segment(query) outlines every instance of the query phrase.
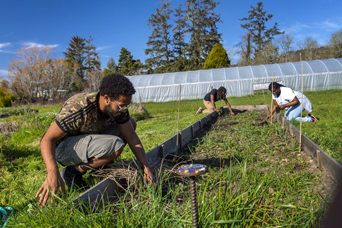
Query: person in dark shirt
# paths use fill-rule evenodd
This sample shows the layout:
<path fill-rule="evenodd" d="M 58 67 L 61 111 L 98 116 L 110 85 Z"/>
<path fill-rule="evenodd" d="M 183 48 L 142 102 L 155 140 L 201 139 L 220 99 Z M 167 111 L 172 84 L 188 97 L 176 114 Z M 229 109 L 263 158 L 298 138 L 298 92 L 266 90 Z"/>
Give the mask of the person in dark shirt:
<path fill-rule="evenodd" d="M 203 100 L 203 102 L 205 106 L 207 109 L 203 109 L 202 107 L 199 107 L 198 111 L 196 112 L 197 114 L 202 113 L 206 113 L 219 112 L 219 111 L 216 107 L 215 102 L 220 100 L 224 100 L 229 110 L 231 115 L 235 115 L 235 114 L 232 110 L 230 105 L 226 97 L 226 88 L 222 87 L 218 88 L 220 89 L 213 89 L 208 93 L 205 96 Z"/>
<path fill-rule="evenodd" d="M 40 148 L 41 152 L 47 171 L 47 177 L 37 192 L 35 198 L 39 200 L 39 205 L 44 206 L 47 202 L 57 191 L 60 187 L 63 193 L 65 192 L 65 183 L 70 189 L 72 185 L 81 188 L 87 187 L 82 177 L 87 170 L 99 168 L 119 157 L 127 143 L 143 167 L 145 180 L 152 184 L 154 181 L 154 177 L 148 163 L 144 149 L 140 140 L 135 131 L 136 125 L 136 121 L 129 116 L 128 108 L 131 103 L 132 96 L 135 92 L 133 85 L 125 76 L 113 74 L 105 77 L 102 81 L 98 92 L 77 94 L 68 99 L 63 106 L 50 126 L 41 139 Z M 59 172 L 57 162 L 66 167 Z"/>

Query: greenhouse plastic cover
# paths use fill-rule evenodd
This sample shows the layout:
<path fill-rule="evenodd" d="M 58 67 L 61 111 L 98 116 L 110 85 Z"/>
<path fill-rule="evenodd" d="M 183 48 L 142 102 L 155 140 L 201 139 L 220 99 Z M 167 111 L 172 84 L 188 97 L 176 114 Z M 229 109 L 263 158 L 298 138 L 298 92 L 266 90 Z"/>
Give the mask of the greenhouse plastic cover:
<path fill-rule="evenodd" d="M 227 90 L 227 97 L 236 96 L 243 96 L 253 94 L 255 90 L 267 89 L 269 84 L 273 81 L 280 83 L 295 90 L 301 91 L 303 80 L 303 91 L 312 91 L 334 89 L 342 89 L 342 58 L 337 59 L 332 59 L 308 61 L 283 63 L 277 64 L 250 66 L 236 67 L 204 70 L 158 74 L 143 75 L 127 76 L 134 86 L 137 92 L 133 95 L 133 102 L 160 102 L 171 101 L 181 99 L 200 99 L 204 97 L 206 93 L 210 92 L 211 88 L 218 88 L 223 85 Z"/>

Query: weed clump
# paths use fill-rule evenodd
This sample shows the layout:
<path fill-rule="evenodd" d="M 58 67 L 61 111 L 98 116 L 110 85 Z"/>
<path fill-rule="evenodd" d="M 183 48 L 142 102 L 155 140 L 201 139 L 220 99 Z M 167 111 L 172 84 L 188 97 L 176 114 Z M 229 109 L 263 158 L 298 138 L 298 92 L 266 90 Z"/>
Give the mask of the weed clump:
<path fill-rule="evenodd" d="M 144 104 L 142 103 L 136 103 L 138 104 L 133 104 L 130 108 L 130 115 L 137 120 L 137 121 L 142 120 L 148 119 L 152 117 L 148 111 L 146 109 Z"/>
<path fill-rule="evenodd" d="M 10 134 L 8 133 L 15 132 L 18 128 L 18 127 L 17 123 L 14 122 L 10 123 L 6 123 L 0 122 L 0 134 Z"/>

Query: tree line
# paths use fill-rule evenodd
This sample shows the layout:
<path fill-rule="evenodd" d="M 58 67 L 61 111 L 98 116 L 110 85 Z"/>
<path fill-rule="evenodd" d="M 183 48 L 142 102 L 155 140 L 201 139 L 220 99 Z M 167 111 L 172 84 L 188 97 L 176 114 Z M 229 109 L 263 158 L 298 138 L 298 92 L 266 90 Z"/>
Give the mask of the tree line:
<path fill-rule="evenodd" d="M 217 26 L 221 22 L 221 15 L 216 13 L 215 9 L 220 3 L 214 0 L 184 0 L 184 3 L 175 8 L 170 2 L 164 1 L 148 19 L 147 24 L 153 31 L 148 38 L 145 53 L 147 57 L 145 64 L 138 59 L 134 59 L 130 51 L 123 47 L 121 48 L 118 63 L 111 57 L 102 71 L 101 68 L 101 61 L 92 37 L 84 38 L 77 36 L 72 37 L 64 54 L 64 58 L 57 59 L 52 57 L 52 49 L 47 47 L 40 49 L 35 47 L 27 49 L 22 48 L 17 51 L 17 58 L 12 60 L 9 64 L 9 73 L 10 83 L 0 79 L 0 106 L 7 106 L 14 97 L 20 103 L 25 102 L 30 103 L 42 99 L 65 97 L 75 92 L 97 90 L 101 80 L 105 76 L 114 73 L 126 75 L 135 75 L 184 71 L 225 67 L 280 63 L 307 60 L 334 58 L 342 58 L 342 30 L 332 34 L 327 46 L 320 46 L 319 42 L 308 36 L 303 43 L 294 44 L 292 36 L 279 29 L 276 22 L 270 26 L 273 15 L 266 11 L 262 2 L 250 7 L 246 17 L 239 18 L 241 25 L 245 32 L 240 41 L 236 46 L 236 53 L 240 57 L 236 65 L 232 65 L 227 52 L 221 44 L 222 39 Z"/>

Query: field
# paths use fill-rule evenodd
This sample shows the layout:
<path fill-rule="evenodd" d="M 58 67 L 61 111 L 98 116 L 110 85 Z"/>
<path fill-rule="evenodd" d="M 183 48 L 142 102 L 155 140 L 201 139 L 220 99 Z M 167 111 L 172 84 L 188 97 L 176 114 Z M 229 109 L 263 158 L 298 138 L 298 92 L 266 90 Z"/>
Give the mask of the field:
<path fill-rule="evenodd" d="M 210 132 L 195 146 L 190 148 L 191 154 L 189 159 L 207 164 L 211 171 L 198 179 L 198 186 L 200 223 L 205 226 L 225 224 L 233 224 L 241 226 L 318 226 L 325 208 L 325 200 L 330 191 L 322 180 L 329 180 L 324 173 L 312 168 L 312 161 L 303 154 L 298 155 L 298 145 L 281 131 L 278 125 L 262 124 L 267 113 L 248 112 L 220 119 Z M 0 205 L 14 207 L 16 213 L 9 223 L 10 226 L 69 226 L 73 227 L 120 226 L 191 226 L 190 201 L 188 195 L 188 186 L 185 179 L 176 181 L 173 173 L 166 169 L 159 174 L 161 187 L 142 189 L 137 193 L 129 190 L 117 204 L 96 214 L 84 216 L 72 207 L 71 200 L 80 193 L 75 191 L 60 197 L 55 204 L 44 209 L 37 208 L 33 196 L 45 178 L 45 168 L 38 149 L 40 138 L 53 119 L 60 106 L 50 107 L 30 107 L 40 111 L 1 119 L 6 125 L 8 131 L 17 130 L 13 132 L 2 132 L 0 147 Z M 341 135 L 342 121 L 338 114 L 342 111 L 338 99 L 342 94 L 342 90 L 332 90 L 306 93 L 314 105 L 314 115 L 321 119 L 316 123 L 303 123 L 303 132 L 333 157 L 340 162 L 342 157 Z M 153 118 L 139 121 L 137 131 L 147 151 L 175 134 L 178 128 L 183 129 L 203 117 L 194 113 L 203 103 L 198 101 L 181 101 L 180 126 L 177 122 L 178 102 L 157 103 L 147 103 L 145 107 Z M 228 99 L 232 105 L 257 104 L 271 104 L 270 94 L 259 94 L 246 97 L 235 97 Z M 126 147 L 122 158 L 133 158 L 132 154 Z M 165 185 L 169 189 L 165 194 Z M 114 208 L 116 214 L 112 214 Z"/>

